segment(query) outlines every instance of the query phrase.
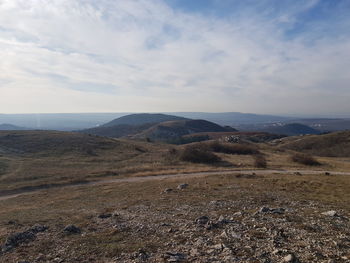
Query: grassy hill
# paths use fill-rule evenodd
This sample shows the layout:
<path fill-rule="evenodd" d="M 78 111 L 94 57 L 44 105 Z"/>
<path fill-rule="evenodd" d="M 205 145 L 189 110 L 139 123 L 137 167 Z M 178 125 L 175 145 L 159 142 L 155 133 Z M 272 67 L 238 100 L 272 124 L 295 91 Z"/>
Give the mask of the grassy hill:
<path fill-rule="evenodd" d="M 287 149 L 298 151 L 310 154 L 319 156 L 338 157 L 350 157 L 350 131 L 342 131 L 328 134 L 320 135 L 313 135 L 293 138 L 282 143 L 281 147 Z"/>
<path fill-rule="evenodd" d="M 83 130 L 80 132 L 116 138 L 125 137 L 136 139 L 144 139 L 148 138 L 154 141 L 159 141 L 172 142 L 180 140 L 182 136 L 194 133 L 207 132 L 231 132 L 236 130 L 230 127 L 223 127 L 217 124 L 204 120 L 192 120 L 176 116 L 161 114 L 133 114 L 131 115 L 123 116 L 99 127 Z"/>
<path fill-rule="evenodd" d="M 140 133 L 135 135 L 134 138 L 149 138 L 152 140 L 166 141 L 170 142 L 178 139 L 183 136 L 196 133 L 211 132 L 222 132 L 237 131 L 230 127 L 223 127 L 217 124 L 204 120 L 181 120 L 179 121 L 174 121 L 164 122 L 154 125 L 148 129 Z"/>
<path fill-rule="evenodd" d="M 141 132 L 153 126 L 155 124 L 153 123 L 144 123 L 146 124 L 136 125 L 124 124 L 120 124 L 112 126 L 102 126 L 94 128 L 87 129 L 80 131 L 80 132 L 88 134 L 92 134 L 96 135 L 109 137 L 116 138 L 131 136 Z"/>
<path fill-rule="evenodd" d="M 124 116 L 121 117 L 113 120 L 101 126 L 104 127 L 110 127 L 118 125 L 140 125 L 152 123 L 158 123 L 167 121 L 182 120 L 186 120 L 186 118 L 171 115 L 163 114 L 139 113 L 141 114 L 132 114 Z"/>
<path fill-rule="evenodd" d="M 40 155 L 51 154 L 60 155 L 74 153 L 86 154 L 92 151 L 109 150 L 120 146 L 121 143 L 111 139 L 70 132 L 46 131 L 0 131 L 0 151 L 5 152 L 27 154 L 42 154 Z"/>

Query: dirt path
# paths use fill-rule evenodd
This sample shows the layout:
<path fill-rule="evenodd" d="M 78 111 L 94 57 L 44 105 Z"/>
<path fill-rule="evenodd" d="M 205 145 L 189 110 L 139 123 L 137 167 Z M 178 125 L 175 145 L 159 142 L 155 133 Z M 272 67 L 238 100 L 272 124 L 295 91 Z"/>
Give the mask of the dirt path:
<path fill-rule="evenodd" d="M 28 187 L 24 189 L 15 190 L 11 193 L 0 193 L 0 201 L 9 199 L 28 194 L 31 194 L 54 188 L 68 188 L 78 186 L 83 186 L 100 185 L 113 183 L 136 182 L 142 182 L 156 180 L 161 180 L 173 178 L 179 179 L 194 178 L 203 177 L 213 175 L 225 175 L 230 174 L 234 175 L 239 174 L 250 174 L 255 173 L 256 175 L 275 174 L 292 174 L 296 173 L 307 174 L 311 175 L 314 174 L 324 174 L 328 171 L 306 170 L 285 170 L 281 169 L 279 170 L 235 170 L 213 171 L 204 172 L 186 173 L 168 174 L 156 175 L 140 177 L 134 177 L 118 178 L 96 181 L 79 182 L 66 184 L 55 184 L 38 186 L 32 187 Z M 330 174 L 335 175 L 349 175 L 350 177 L 350 172 L 329 172 Z"/>

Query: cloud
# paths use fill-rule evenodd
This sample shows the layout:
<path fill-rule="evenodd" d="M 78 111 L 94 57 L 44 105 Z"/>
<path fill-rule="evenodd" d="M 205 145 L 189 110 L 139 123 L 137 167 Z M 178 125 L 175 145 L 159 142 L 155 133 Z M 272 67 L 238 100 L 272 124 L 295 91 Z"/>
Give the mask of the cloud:
<path fill-rule="evenodd" d="M 216 11 L 211 13 L 169 6 L 166 1 L 154 0 L 117 1 L 47 0 L 1 0 L 0 5 L 0 78 L 7 81 L 0 81 L 0 112 L 15 112 L 150 111 L 235 111 L 277 113 L 328 113 L 331 106 L 334 112 L 349 112 L 350 107 L 346 101 L 350 99 L 348 69 L 350 65 L 350 34 L 342 28 L 350 19 L 340 15 L 350 9 L 346 4 L 328 11 L 327 25 L 313 14 L 320 8 L 326 8 L 321 1 L 274 1 L 262 1 L 253 5 L 243 5 L 241 1 L 213 1 Z M 333 12 L 337 12 L 340 19 L 329 17 Z M 323 32 L 329 25 L 333 25 L 331 31 Z"/>

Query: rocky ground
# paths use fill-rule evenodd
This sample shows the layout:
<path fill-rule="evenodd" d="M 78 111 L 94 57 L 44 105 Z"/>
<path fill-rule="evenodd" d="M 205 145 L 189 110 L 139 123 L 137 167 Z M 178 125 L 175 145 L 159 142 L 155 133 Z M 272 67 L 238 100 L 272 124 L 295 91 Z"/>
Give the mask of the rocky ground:
<path fill-rule="evenodd" d="M 187 185 L 174 182 L 160 191 L 154 191 L 155 203 L 146 198 L 143 202 L 138 201 L 126 207 L 123 203 L 110 207 L 99 213 L 84 210 L 86 220 L 84 224 L 76 225 L 65 225 L 55 224 L 47 226 L 41 225 L 27 226 L 15 221 L 6 222 L 9 230 L 2 246 L 1 262 L 117 262 L 266 262 L 350 262 L 350 232 L 349 211 L 327 203 L 299 198 L 294 198 L 286 189 L 272 188 L 260 192 L 258 179 L 245 178 L 246 184 L 237 184 L 232 181 L 211 185 L 212 194 L 208 189 L 198 197 L 201 187 L 193 181 Z M 209 179 L 203 185 L 212 183 Z M 256 186 L 257 192 L 253 193 Z"/>

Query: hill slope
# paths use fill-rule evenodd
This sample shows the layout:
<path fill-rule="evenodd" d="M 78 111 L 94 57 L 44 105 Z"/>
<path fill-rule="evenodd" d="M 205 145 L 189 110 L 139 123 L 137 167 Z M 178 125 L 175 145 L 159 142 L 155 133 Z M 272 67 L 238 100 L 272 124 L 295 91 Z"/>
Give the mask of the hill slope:
<path fill-rule="evenodd" d="M 179 112 L 177 113 L 170 113 L 175 115 L 193 119 L 203 119 L 222 125 L 232 125 L 234 126 L 238 124 L 246 124 L 267 123 L 285 121 L 292 119 L 288 117 L 270 115 L 254 114 L 250 113 L 232 112 L 213 113 L 201 112 Z"/>
<path fill-rule="evenodd" d="M 149 138 L 153 140 L 167 141 L 177 139 L 185 135 L 196 133 L 207 132 L 220 132 L 237 131 L 230 127 L 223 127 L 217 124 L 204 120 L 182 120 L 180 121 L 174 121 L 164 122 L 157 124 L 142 132 L 133 136 L 136 138 Z"/>
<path fill-rule="evenodd" d="M 262 131 L 274 134 L 281 134 L 291 136 L 297 135 L 312 134 L 320 134 L 321 132 L 306 125 L 301 124 L 297 123 L 293 123 L 289 124 L 285 124 L 276 126 L 269 126 L 262 129 Z"/>
<path fill-rule="evenodd" d="M 124 116 L 121 117 L 113 120 L 101 126 L 104 127 L 109 127 L 119 125 L 141 125 L 149 123 L 158 123 L 168 121 L 183 120 L 187 120 L 185 119 L 187 118 L 170 115 L 162 114 L 157 114 L 143 113 L 139 114 L 132 114 Z"/>
<path fill-rule="evenodd" d="M 0 130 L 26 130 L 26 128 L 17 126 L 15 125 L 4 123 L 2 124 L 0 124 Z"/>
<path fill-rule="evenodd" d="M 308 153 L 313 155 L 335 157 L 350 157 L 350 131 L 344 131 L 321 135 L 317 135 L 305 136 L 301 138 L 297 138 L 291 141 L 286 141 L 279 147 L 283 148 Z"/>
<path fill-rule="evenodd" d="M 33 154 L 58 154 L 81 153 L 85 154 L 93 151 L 113 149 L 121 144 L 120 142 L 106 138 L 86 135 L 84 134 L 68 132 L 46 131 L 0 131 L 0 152 L 10 153 Z"/>

